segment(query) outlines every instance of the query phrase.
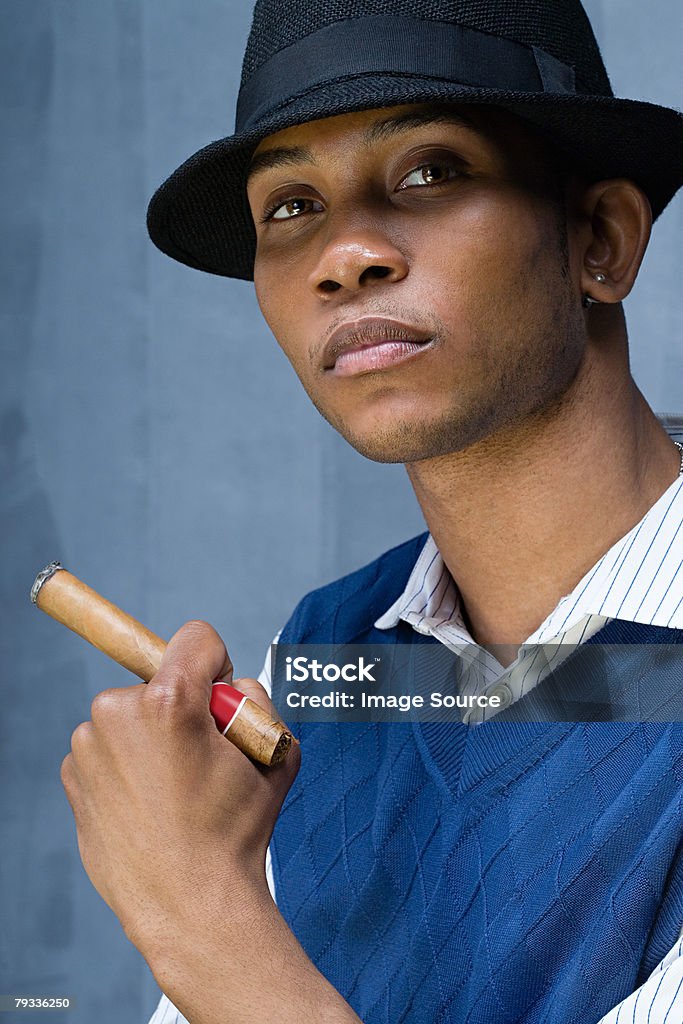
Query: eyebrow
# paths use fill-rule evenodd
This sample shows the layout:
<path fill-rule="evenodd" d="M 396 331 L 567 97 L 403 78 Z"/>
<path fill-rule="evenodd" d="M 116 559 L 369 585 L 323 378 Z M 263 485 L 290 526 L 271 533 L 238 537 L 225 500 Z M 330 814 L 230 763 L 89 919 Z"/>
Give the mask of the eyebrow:
<path fill-rule="evenodd" d="M 398 115 L 394 115 L 373 123 L 367 130 L 365 134 L 365 142 L 380 141 L 396 135 L 425 125 L 440 124 L 449 124 L 481 134 L 481 130 L 474 121 L 462 113 L 447 109 L 438 109 L 429 111 L 407 111 Z"/>
<path fill-rule="evenodd" d="M 453 125 L 481 134 L 481 129 L 466 115 L 449 110 L 436 110 L 431 112 L 409 111 L 374 122 L 365 131 L 363 141 L 366 145 L 393 137 L 416 128 L 434 124 L 444 124 Z M 267 150 L 255 155 L 252 160 L 247 173 L 247 180 L 268 169 L 296 164 L 317 164 L 312 153 L 307 147 L 279 147 Z"/>
<path fill-rule="evenodd" d="M 280 147 L 261 152 L 253 157 L 247 172 L 247 180 L 268 169 L 293 164 L 306 163 L 314 165 L 315 161 L 309 149 L 304 147 Z"/>

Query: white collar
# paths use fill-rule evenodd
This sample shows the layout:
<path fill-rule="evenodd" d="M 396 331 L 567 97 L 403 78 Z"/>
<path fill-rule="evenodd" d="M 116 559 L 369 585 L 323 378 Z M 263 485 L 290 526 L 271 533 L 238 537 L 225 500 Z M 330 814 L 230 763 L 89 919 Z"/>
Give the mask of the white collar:
<path fill-rule="evenodd" d="M 572 592 L 561 599 L 556 607 L 525 643 L 540 644 L 562 636 L 587 616 L 599 616 L 606 620 L 612 618 L 643 624 L 683 629 L 683 477 L 679 477 L 631 531 L 613 545 L 585 575 Z M 474 643 L 462 617 L 459 594 L 431 535 L 429 535 L 401 595 L 374 624 L 378 629 L 390 629 L 403 619 L 420 632 L 432 633 L 435 628 L 447 629 L 453 642 Z"/>

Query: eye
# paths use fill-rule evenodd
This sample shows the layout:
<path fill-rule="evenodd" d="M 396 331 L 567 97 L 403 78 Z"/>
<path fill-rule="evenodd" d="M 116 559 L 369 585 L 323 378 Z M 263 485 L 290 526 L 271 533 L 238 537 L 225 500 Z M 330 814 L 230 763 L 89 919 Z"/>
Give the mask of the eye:
<path fill-rule="evenodd" d="M 280 199 L 264 211 L 263 217 L 263 221 L 274 220 L 288 220 L 302 215 L 313 210 L 319 211 L 323 208 L 320 203 L 313 200 L 300 197 L 296 197 L 283 202 Z"/>
<path fill-rule="evenodd" d="M 442 184 L 460 176 L 461 172 L 456 167 L 447 163 L 431 162 L 419 166 L 404 177 L 398 187 L 399 189 Z"/>

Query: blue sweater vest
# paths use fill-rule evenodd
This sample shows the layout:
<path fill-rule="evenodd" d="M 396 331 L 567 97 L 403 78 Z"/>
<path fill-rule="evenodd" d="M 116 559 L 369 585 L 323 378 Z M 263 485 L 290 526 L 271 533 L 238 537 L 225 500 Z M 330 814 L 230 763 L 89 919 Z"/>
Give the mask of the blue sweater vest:
<path fill-rule="evenodd" d="M 469 729 L 459 724 L 302 724 L 296 727 L 302 746 L 302 766 L 277 823 L 272 844 L 277 901 L 284 916 L 313 962 L 368 1024 L 592 1024 L 641 984 L 677 940 L 683 921 L 683 875 L 681 797 L 683 766 L 683 725 L 663 723 L 492 722 Z M 387 553 L 368 566 L 303 598 L 282 633 L 282 643 L 436 643 L 401 622 L 394 630 L 378 631 L 372 624 L 401 593 L 427 535 L 422 535 Z M 683 643 L 683 631 L 612 622 L 593 640 L 626 644 Z M 660 671 L 681 673 L 681 662 L 668 659 Z"/>

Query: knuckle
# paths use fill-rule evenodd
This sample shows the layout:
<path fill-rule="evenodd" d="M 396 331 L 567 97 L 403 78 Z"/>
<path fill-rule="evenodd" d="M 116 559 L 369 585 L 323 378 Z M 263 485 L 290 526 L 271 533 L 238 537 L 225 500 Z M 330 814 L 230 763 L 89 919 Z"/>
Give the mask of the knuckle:
<path fill-rule="evenodd" d="M 71 747 L 72 751 L 82 750 L 89 742 L 92 736 L 92 722 L 81 722 L 74 730 L 71 736 Z M 72 755 L 67 755 L 65 761 L 72 757 Z"/>
<path fill-rule="evenodd" d="M 69 794 L 73 793 L 75 782 L 75 775 L 73 761 L 73 755 L 70 753 L 63 758 L 60 768 L 60 777 L 64 790 Z"/>
<path fill-rule="evenodd" d="M 151 708 L 155 718 L 173 722 L 187 718 L 193 711 L 192 702 L 183 687 L 175 687 L 169 683 L 157 683 L 154 687 L 150 688 L 144 696 L 146 705 Z"/>
<path fill-rule="evenodd" d="M 160 709 L 167 709 L 172 710 L 178 708 L 182 703 L 182 696 L 180 691 L 169 682 L 155 682 L 154 686 L 149 688 L 145 695 L 145 701 Z"/>
<path fill-rule="evenodd" d="M 112 714 L 117 709 L 120 704 L 121 698 L 119 691 L 115 689 L 107 689 L 98 693 L 94 698 L 91 704 L 91 719 L 94 722 Z"/>

